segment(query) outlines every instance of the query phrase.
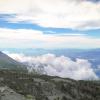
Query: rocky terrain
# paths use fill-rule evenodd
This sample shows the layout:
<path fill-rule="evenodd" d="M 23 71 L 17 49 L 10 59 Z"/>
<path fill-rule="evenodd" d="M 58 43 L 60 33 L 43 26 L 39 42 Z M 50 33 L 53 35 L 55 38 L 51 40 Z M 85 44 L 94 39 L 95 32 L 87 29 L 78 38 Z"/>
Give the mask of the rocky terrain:
<path fill-rule="evenodd" d="M 66 78 L 54 77 L 52 76 L 42 75 L 32 72 L 34 73 L 29 73 L 27 70 L 26 66 L 21 63 L 18 62 L 14 60 L 8 56 L 0 52 L 0 100 L 100 100 L 100 80 L 82 81 L 83 80 L 78 81 Z"/>
<path fill-rule="evenodd" d="M 100 81 L 77 81 L 65 78 L 53 77 L 52 76 L 40 75 L 30 74 L 22 72 L 18 72 L 9 70 L 0 70 L 0 100 L 100 100 Z"/>
<path fill-rule="evenodd" d="M 17 93 L 8 87 L 6 86 L 0 86 L 0 100 L 25 100 L 25 97 Z"/>

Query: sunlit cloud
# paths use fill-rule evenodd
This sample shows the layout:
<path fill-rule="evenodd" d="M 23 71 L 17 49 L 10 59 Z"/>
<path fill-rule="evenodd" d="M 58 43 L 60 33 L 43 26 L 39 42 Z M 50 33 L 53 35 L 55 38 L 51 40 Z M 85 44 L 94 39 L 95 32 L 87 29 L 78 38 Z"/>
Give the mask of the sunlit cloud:
<path fill-rule="evenodd" d="M 45 27 L 63 28 L 68 28 L 81 30 L 96 29 L 100 29 L 100 2 L 92 2 L 92 0 L 20 0 L 1 0 L 0 3 L 0 13 L 3 14 L 14 14 L 16 15 L 12 17 L 7 19 L 9 21 L 14 23 L 19 22 L 25 21 L 31 23 L 39 25 Z"/>
<path fill-rule="evenodd" d="M 70 78 L 78 80 L 94 79 L 98 79 L 98 76 L 97 76 L 92 68 L 92 66 L 90 62 L 88 60 L 84 59 L 80 59 L 76 58 L 76 61 L 74 61 L 69 58 L 64 56 L 60 56 L 58 57 L 54 54 L 47 54 L 39 56 L 25 56 L 24 54 L 8 53 L 7 53 L 9 56 L 18 61 L 25 64 L 25 63 L 28 64 L 29 68 L 28 66 L 29 71 L 32 71 L 34 69 L 39 72 L 40 69 L 41 71 L 42 72 L 40 73 L 49 75 L 53 76 L 57 76 Z"/>
<path fill-rule="evenodd" d="M 22 45 L 22 47 L 24 46 L 25 48 L 30 47 L 36 46 L 34 47 L 39 48 L 69 48 L 67 47 L 74 48 L 95 48 L 100 47 L 100 39 L 98 38 L 89 37 L 85 35 L 81 35 L 80 33 L 80 35 L 76 33 L 76 35 L 72 33 L 72 36 L 70 32 L 70 35 L 63 35 L 63 34 L 60 36 L 56 34 L 57 35 L 49 34 L 45 34 L 41 31 L 32 30 L 26 29 L 12 29 L 0 28 L 0 43 L 1 47 L 4 46 L 6 47 L 7 46 L 17 47 L 17 44 L 20 48 Z"/>

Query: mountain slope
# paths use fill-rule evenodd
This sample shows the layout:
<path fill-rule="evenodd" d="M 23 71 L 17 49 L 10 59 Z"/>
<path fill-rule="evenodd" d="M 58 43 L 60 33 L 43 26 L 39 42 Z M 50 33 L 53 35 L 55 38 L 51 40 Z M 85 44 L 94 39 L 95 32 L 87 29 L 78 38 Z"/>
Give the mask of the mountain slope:
<path fill-rule="evenodd" d="M 17 91 L 15 92 L 22 95 L 28 100 L 100 100 L 100 81 L 77 81 L 65 78 L 55 77 L 53 77 L 45 75 L 34 75 L 25 73 L 21 73 L 8 70 L 4 70 L 0 71 L 0 84 L 2 84 L 8 87 L 9 87 L 15 91 Z M 7 100 L 9 99 L 4 99 Z"/>
<path fill-rule="evenodd" d="M 1 52 L 0 53 L 0 69 L 4 69 L 17 70 L 21 70 L 25 71 L 26 70 L 26 66 L 21 63 L 18 62 L 11 58 L 5 54 Z"/>
<path fill-rule="evenodd" d="M 6 86 L 0 86 L 0 100 L 26 100 L 25 97 L 17 93 L 8 87 Z"/>

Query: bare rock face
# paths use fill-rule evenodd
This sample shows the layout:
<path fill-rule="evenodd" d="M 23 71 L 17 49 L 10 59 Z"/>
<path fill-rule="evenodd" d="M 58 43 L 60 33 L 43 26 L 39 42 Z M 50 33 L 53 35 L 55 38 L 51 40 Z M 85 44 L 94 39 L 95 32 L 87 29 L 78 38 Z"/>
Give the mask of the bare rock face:
<path fill-rule="evenodd" d="M 1 86 L 0 89 L 0 100 L 26 100 L 25 97 L 17 93 L 11 89 L 6 86 Z"/>

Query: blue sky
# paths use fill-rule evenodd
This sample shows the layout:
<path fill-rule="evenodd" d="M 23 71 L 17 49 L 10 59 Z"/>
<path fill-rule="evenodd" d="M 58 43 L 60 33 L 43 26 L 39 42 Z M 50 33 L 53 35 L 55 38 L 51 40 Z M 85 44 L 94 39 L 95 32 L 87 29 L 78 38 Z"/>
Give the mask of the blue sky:
<path fill-rule="evenodd" d="M 71 0 L 54 0 L 56 1 L 50 0 L 21 0 L 23 1 L 17 0 L 11 0 L 5 1 L 7 0 L 1 0 L 0 3 L 0 48 L 85 48 L 83 49 L 92 48 L 100 48 L 100 4 L 99 0 Z"/>
<path fill-rule="evenodd" d="M 99 35 L 100 37 L 100 29 L 96 29 L 84 30 L 80 30 L 74 29 L 74 30 L 70 28 L 59 28 L 45 27 L 40 26 L 36 24 L 33 24 L 28 22 L 24 22 L 12 23 L 7 21 L 6 18 L 8 18 L 16 15 L 3 14 L 0 14 L 0 27 L 3 28 L 19 29 L 30 29 L 43 31 L 45 34 L 59 34 L 66 33 L 67 36 L 67 33 L 70 34 L 68 33 L 72 34 L 70 33 L 74 34 L 78 33 L 81 34 L 79 33 L 84 34 L 85 34 L 89 36 L 97 37 L 97 39 Z"/>

